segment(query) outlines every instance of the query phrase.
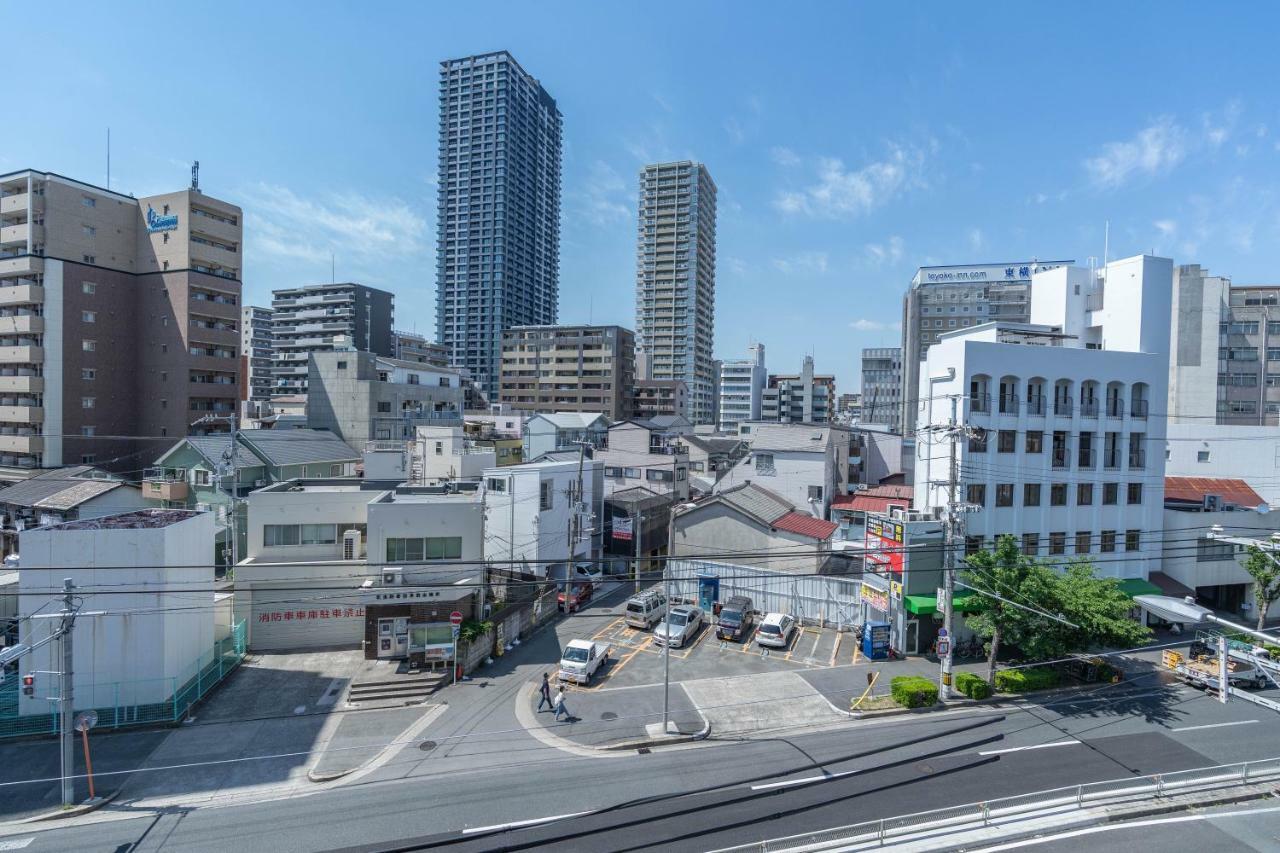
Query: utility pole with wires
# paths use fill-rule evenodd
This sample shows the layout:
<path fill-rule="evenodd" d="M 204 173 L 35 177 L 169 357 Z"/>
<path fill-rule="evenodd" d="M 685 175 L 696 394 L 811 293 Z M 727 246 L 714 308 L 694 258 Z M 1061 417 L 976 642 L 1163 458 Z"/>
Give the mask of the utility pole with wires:
<path fill-rule="evenodd" d="M 664 617 L 664 623 L 668 620 L 671 608 L 670 569 L 674 545 L 674 525 L 677 505 L 679 501 L 677 489 L 678 456 L 672 455 L 672 482 L 671 502 L 668 519 L 668 531 L 666 556 L 663 562 L 663 590 L 666 601 Z M 668 621 L 664 653 L 663 723 L 661 732 L 665 735 L 671 733 L 671 725 L 669 719 L 669 677 L 671 634 L 671 627 Z"/>
<path fill-rule="evenodd" d="M 71 578 L 65 578 L 62 617 L 58 632 L 60 649 L 62 653 L 62 663 L 59 681 L 59 728 L 62 804 L 64 809 L 74 806 L 74 732 L 72 723 L 74 710 L 73 663 L 73 631 L 76 614 L 74 595 L 75 586 Z"/>
<path fill-rule="evenodd" d="M 237 562 L 238 543 L 237 539 L 238 489 L 238 477 L 237 454 L 240 432 L 236 412 L 229 415 L 206 415 L 193 422 L 192 426 L 226 422 L 229 427 L 228 433 L 229 443 L 228 447 L 223 453 L 217 472 L 219 488 L 230 497 L 229 526 L 229 567 L 234 567 Z M 226 480 L 229 471 L 232 487 L 227 488 Z"/>

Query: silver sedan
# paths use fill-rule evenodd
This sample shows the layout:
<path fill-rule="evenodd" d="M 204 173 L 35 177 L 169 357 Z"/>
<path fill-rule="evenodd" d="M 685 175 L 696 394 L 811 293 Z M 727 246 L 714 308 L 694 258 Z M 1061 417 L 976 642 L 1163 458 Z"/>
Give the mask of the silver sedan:
<path fill-rule="evenodd" d="M 666 618 L 654 628 L 653 635 L 655 644 L 664 645 L 669 642 L 672 647 L 679 648 L 696 636 L 703 623 L 703 611 L 697 606 L 678 606 L 671 609 Z"/>

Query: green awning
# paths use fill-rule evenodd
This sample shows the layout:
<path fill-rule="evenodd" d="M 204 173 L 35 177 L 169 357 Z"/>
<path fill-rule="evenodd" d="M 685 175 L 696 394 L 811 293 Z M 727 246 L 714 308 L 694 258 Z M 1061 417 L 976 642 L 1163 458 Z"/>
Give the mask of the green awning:
<path fill-rule="evenodd" d="M 1126 595 L 1131 598 L 1140 595 L 1164 595 L 1163 590 L 1146 579 L 1134 578 L 1130 579 L 1121 580 L 1118 585 L 1119 589 Z"/>
<path fill-rule="evenodd" d="M 909 612 L 919 616 L 930 615 L 938 613 L 936 595 L 906 595 L 904 599 L 904 608 Z M 968 607 L 967 604 L 978 595 L 971 590 L 963 589 L 957 589 L 953 595 L 953 602 L 957 612 L 974 612 L 977 607 Z"/>

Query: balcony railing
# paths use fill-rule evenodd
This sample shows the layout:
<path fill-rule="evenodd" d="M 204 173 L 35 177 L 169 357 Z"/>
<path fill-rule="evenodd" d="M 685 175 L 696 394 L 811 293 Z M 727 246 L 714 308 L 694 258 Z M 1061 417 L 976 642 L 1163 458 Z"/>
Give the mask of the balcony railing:
<path fill-rule="evenodd" d="M 1123 418 L 1124 414 L 1124 405 L 1122 400 L 1118 399 L 1109 399 L 1107 402 L 1107 409 L 1106 414 L 1108 418 Z"/>
<path fill-rule="evenodd" d="M 1134 400 L 1131 404 L 1131 414 L 1134 419 L 1145 419 L 1148 417 L 1148 400 Z"/>
<path fill-rule="evenodd" d="M 1052 467 L 1062 469 L 1069 467 L 1069 462 L 1070 454 L 1069 449 L 1065 447 L 1055 448 L 1051 451 L 1052 460 Z"/>
<path fill-rule="evenodd" d="M 1043 395 L 1029 396 L 1026 402 L 1026 411 L 1028 415 L 1037 416 L 1044 416 L 1046 409 L 1046 401 Z"/>
<path fill-rule="evenodd" d="M 1099 413 L 1099 402 L 1095 399 L 1087 399 L 1080 402 L 1080 413 L 1082 417 L 1097 418 Z"/>
<path fill-rule="evenodd" d="M 1135 470 L 1141 470 L 1146 468 L 1145 461 L 1146 455 L 1144 450 L 1139 450 L 1135 451 L 1131 450 L 1128 455 L 1128 468 Z"/>
<path fill-rule="evenodd" d="M 1072 413 L 1072 402 L 1071 398 L 1059 398 L 1054 400 L 1054 414 L 1061 416 L 1070 416 Z"/>
<path fill-rule="evenodd" d="M 1079 449 L 1077 456 L 1077 468 L 1081 470 L 1093 470 L 1096 465 L 1096 451 L 1092 449 Z"/>
<path fill-rule="evenodd" d="M 1103 464 L 1104 470 L 1118 470 L 1120 467 L 1120 455 L 1118 451 L 1113 450 L 1104 452 L 1104 457 Z"/>
<path fill-rule="evenodd" d="M 972 413 L 990 413 L 990 407 L 991 403 L 989 394 L 970 394 L 969 399 L 969 411 Z"/>
<path fill-rule="evenodd" d="M 1017 414 L 1019 410 L 1019 400 L 1017 396 L 1013 394 L 1001 394 L 999 397 L 999 412 L 1003 414 Z"/>

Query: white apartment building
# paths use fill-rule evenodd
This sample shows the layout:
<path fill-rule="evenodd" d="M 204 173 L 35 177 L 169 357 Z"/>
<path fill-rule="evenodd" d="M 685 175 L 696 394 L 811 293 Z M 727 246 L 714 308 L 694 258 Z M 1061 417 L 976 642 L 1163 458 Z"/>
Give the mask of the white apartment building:
<path fill-rule="evenodd" d="M 244 306 L 241 310 L 241 418 L 268 415 L 273 383 L 272 373 L 273 315 L 271 309 L 258 306 Z"/>
<path fill-rule="evenodd" d="M 719 404 L 718 428 L 721 432 L 736 433 L 739 423 L 761 419 L 761 397 L 767 381 L 764 345 L 758 343 L 748 347 L 748 357 L 744 359 L 721 361 L 718 386 Z"/>
<path fill-rule="evenodd" d="M 715 493 L 719 494 L 749 481 L 768 489 L 798 508 L 818 518 L 826 519 L 833 497 L 848 492 L 851 446 L 850 431 L 844 426 L 755 422 L 739 425 L 739 436 L 751 443 L 751 451 L 715 484 Z"/>
<path fill-rule="evenodd" d="M 444 480 L 474 480 L 480 478 L 485 470 L 497 466 L 497 450 L 491 445 L 478 445 L 467 436 L 463 428 L 459 426 L 419 426 L 411 448 L 411 481 L 417 483 L 427 483 Z"/>
<path fill-rule="evenodd" d="M 485 517 L 484 557 L 498 566 L 549 578 L 565 578 L 573 561 L 590 559 L 595 555 L 594 530 L 603 514 L 602 464 L 596 460 L 532 462 L 488 469 L 482 473 Z"/>
<path fill-rule="evenodd" d="M 813 357 L 804 356 L 801 373 L 793 375 L 770 375 L 762 394 L 760 419 L 766 421 L 818 424 L 827 423 L 832 420 L 836 396 L 835 389 L 835 379 L 833 375 L 815 375 Z"/>
<path fill-rule="evenodd" d="M 612 425 L 609 429 L 607 446 L 594 451 L 594 459 L 602 465 L 606 495 L 636 487 L 643 487 L 659 495 L 674 495 L 676 500 L 686 500 L 690 497 L 689 467 L 689 451 L 682 439 L 689 427 L 682 418 L 673 423 L 632 420 Z"/>
<path fill-rule="evenodd" d="M 273 290 L 273 370 L 275 396 L 289 396 L 307 393 L 309 354 L 340 349 L 353 349 L 387 357 L 394 355 L 396 345 L 393 333 L 394 297 L 391 293 L 359 284 L 347 282 Z"/>
<path fill-rule="evenodd" d="M 1161 409 L 1167 390 L 1172 262 L 1164 257 L 1138 256 L 1110 263 L 1098 273 L 1072 266 L 1035 272 L 1030 323 L 993 322 L 942 334 L 921 365 L 915 420 L 926 430 L 915 444 L 915 507 L 927 511 L 946 505 L 950 446 L 945 434 L 955 399 L 958 421 L 970 430 L 958 448 L 960 499 L 980 509 L 965 515 L 967 549 L 981 549 L 1006 533 L 1017 537 L 1025 553 L 1053 558 L 1090 555 L 1100 575 L 1142 579 L 1160 566 L 1164 479 L 1165 416 Z"/>

